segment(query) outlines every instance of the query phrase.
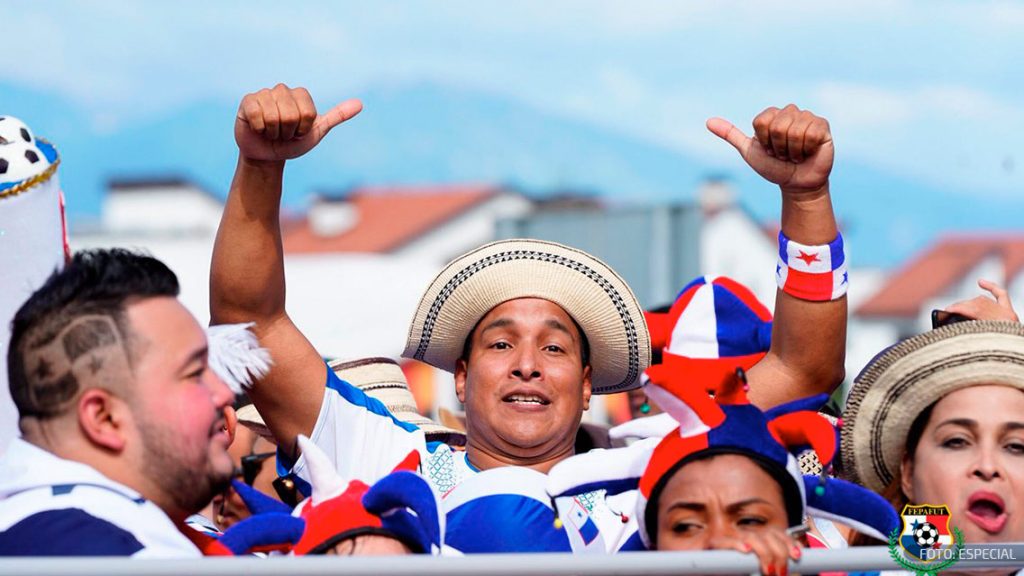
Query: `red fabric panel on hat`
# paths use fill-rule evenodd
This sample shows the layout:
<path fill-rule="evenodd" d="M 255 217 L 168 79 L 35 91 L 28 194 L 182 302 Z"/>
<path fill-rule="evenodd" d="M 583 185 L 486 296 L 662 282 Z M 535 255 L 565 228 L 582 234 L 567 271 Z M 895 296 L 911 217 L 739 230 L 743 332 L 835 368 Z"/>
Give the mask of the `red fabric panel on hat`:
<path fill-rule="evenodd" d="M 714 400 L 708 396 L 707 389 L 687 381 L 692 379 L 689 373 L 684 371 L 684 364 L 677 361 L 668 361 L 670 356 L 675 359 L 684 360 L 688 359 L 672 355 L 666 355 L 666 362 L 659 365 L 651 366 L 646 373 L 653 383 L 671 394 L 692 409 L 704 424 L 712 428 L 721 424 L 725 418 L 725 414 Z"/>
<path fill-rule="evenodd" d="M 668 375 L 665 379 L 670 381 L 674 384 L 673 388 L 666 388 L 675 391 L 675 387 L 686 389 L 691 389 L 699 387 L 709 393 L 718 393 L 734 377 L 737 368 L 748 370 L 764 357 L 766 353 L 757 353 L 748 355 L 713 359 L 684 357 L 666 352 L 663 356 L 663 365 L 667 367 Z M 739 404 L 744 402 L 724 402 Z"/>
<path fill-rule="evenodd" d="M 780 444 L 787 447 L 793 447 L 809 444 L 814 450 L 823 466 L 827 466 L 832 462 L 838 447 L 835 428 L 829 421 L 816 412 L 808 411 L 801 411 L 780 416 L 769 422 L 768 427 L 771 433 Z"/>
<path fill-rule="evenodd" d="M 321 544 L 339 534 L 361 528 L 379 528 L 383 525 L 378 517 L 367 512 L 362 504 L 362 498 L 369 488 L 364 482 L 353 480 L 344 492 L 338 496 L 316 504 L 309 502 L 300 515 L 306 520 L 306 529 L 293 551 L 297 555 L 305 555 Z"/>
<path fill-rule="evenodd" d="M 420 465 L 420 453 L 414 450 L 409 453 L 391 472 L 404 471 L 416 472 Z"/>
<path fill-rule="evenodd" d="M 649 498 L 654 486 L 676 463 L 693 453 L 706 449 L 708 445 L 708 437 L 706 433 L 686 438 L 680 437 L 677 429 L 667 435 L 654 450 L 646 468 L 639 482 L 639 489 L 644 498 Z"/>
<path fill-rule="evenodd" d="M 674 324 L 668 313 L 658 313 L 645 311 L 643 314 L 651 337 L 651 345 L 653 349 L 663 349 L 666 345 Z"/>

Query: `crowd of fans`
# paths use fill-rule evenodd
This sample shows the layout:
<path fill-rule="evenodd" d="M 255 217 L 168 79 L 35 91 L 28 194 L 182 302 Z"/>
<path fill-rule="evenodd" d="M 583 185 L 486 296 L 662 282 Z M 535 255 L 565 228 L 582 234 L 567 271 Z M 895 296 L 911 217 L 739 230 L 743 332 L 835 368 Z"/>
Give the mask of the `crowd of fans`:
<path fill-rule="evenodd" d="M 426 287 L 408 332 L 403 356 L 452 372 L 465 417 L 440 424 L 418 414 L 397 363 L 384 357 L 329 364 L 287 314 L 279 212 L 285 163 L 310 151 L 335 127 L 361 112 L 354 99 L 318 115 L 308 91 L 279 85 L 243 97 L 234 126 L 239 159 L 215 245 L 210 276 L 210 328 L 205 331 L 179 301 L 176 275 L 153 257 L 118 249 L 78 252 L 29 298 L 13 318 L 7 368 L 21 433 L 0 459 L 0 555 L 184 557 L 205 555 L 424 554 L 729 549 L 756 554 L 763 574 L 782 574 L 803 549 L 883 544 L 898 532 L 905 505 L 946 505 L 967 543 L 1024 541 L 1024 361 L 1024 332 L 1003 289 L 983 282 L 991 295 L 949 305 L 957 320 L 881 350 L 854 380 L 841 414 L 828 414 L 824 404 L 844 379 L 848 276 L 843 241 L 834 219 L 829 184 L 834 149 L 827 120 L 793 106 L 766 109 L 753 120 L 753 137 L 718 117 L 707 122 L 710 131 L 734 147 L 751 169 L 780 189 L 780 229 L 776 308 L 771 312 L 746 288 L 727 278 L 697 278 L 665 310 L 644 312 L 626 283 L 603 262 L 573 247 L 527 239 L 494 242 L 457 257 Z M 592 395 L 630 391 L 636 419 L 609 431 L 580 426 Z"/>

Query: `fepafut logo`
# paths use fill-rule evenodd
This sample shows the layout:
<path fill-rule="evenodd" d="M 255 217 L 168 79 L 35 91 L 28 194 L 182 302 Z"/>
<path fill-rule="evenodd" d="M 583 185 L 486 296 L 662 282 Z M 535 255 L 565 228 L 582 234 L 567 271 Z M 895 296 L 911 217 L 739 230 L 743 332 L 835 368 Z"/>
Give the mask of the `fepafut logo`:
<path fill-rule="evenodd" d="M 889 552 L 894 561 L 906 569 L 914 572 L 920 576 L 935 576 L 939 571 L 946 570 L 958 561 L 963 547 L 963 534 L 958 528 L 950 526 L 950 511 L 947 505 L 913 505 L 907 504 L 901 514 L 902 528 L 894 529 L 889 538 Z"/>

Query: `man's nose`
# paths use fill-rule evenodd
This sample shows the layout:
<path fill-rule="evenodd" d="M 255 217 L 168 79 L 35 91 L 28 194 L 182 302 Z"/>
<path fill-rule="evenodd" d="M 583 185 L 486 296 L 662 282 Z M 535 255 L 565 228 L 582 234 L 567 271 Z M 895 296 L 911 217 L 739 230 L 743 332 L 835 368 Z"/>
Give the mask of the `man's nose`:
<path fill-rule="evenodd" d="M 512 374 L 516 377 L 525 380 L 529 380 L 539 378 L 541 374 L 537 354 L 537 352 L 528 346 L 524 346 L 517 349 L 517 354 L 514 360 Z"/>

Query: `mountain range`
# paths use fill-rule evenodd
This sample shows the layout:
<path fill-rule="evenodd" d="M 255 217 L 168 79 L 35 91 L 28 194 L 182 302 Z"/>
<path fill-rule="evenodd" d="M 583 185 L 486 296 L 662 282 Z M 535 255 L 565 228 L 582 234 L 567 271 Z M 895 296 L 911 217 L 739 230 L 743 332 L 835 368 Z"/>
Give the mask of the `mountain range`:
<path fill-rule="evenodd" d="M 315 151 L 290 164 L 286 177 L 285 205 L 301 211 L 312 193 L 342 191 L 356 185 L 492 182 L 513 186 L 533 196 L 570 191 L 589 194 L 617 203 L 651 203 L 692 200 L 698 184 L 709 176 L 726 176 L 734 183 L 741 201 L 759 220 L 778 220 L 778 191 L 747 169 L 738 158 L 728 166 L 712 165 L 701 159 L 633 136 L 547 113 L 502 96 L 432 84 L 374 89 L 359 95 L 366 108 L 360 116 L 335 130 Z M 56 144 L 62 156 L 61 179 L 72 224 L 97 218 L 109 179 L 185 176 L 221 197 L 226 195 L 236 158 L 232 127 L 236 103 L 207 101 L 164 112 L 133 111 L 132 116 L 149 119 L 133 123 L 105 125 L 83 107 L 58 95 L 0 82 L 0 113 L 19 117 L 43 137 Z M 1024 198 L 974 197 L 970 191 L 936 188 L 842 156 L 840 142 L 832 182 L 833 198 L 855 265 L 890 266 L 897 264 L 944 232 L 1019 230 L 1019 215 L 1024 213 Z"/>

